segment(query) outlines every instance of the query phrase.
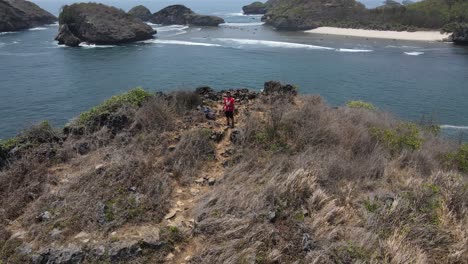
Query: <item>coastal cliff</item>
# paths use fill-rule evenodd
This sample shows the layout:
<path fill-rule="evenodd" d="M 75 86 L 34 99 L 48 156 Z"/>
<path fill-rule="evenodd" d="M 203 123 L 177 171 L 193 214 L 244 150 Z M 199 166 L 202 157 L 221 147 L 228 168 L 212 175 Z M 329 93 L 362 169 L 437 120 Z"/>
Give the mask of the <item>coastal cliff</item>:
<path fill-rule="evenodd" d="M 39 26 L 47 24 L 51 24 L 57 21 L 57 18 L 48 12 L 42 9 L 34 3 L 28 1 L 20 0 L 0 0 L 0 32 L 17 31 Z"/>
<path fill-rule="evenodd" d="M 101 4 L 91 3 L 81 3 L 63 7 L 59 17 L 59 32 L 56 39 L 60 44 L 76 47 L 82 42 L 86 42 L 92 44 L 106 45 L 107 44 L 120 44 L 151 39 L 156 31 L 139 19 L 127 14 L 123 11 L 119 9 Z"/>
<path fill-rule="evenodd" d="M 170 93 L 151 93 L 139 88 L 113 97 L 80 115 L 60 130 L 45 121 L 23 131 L 16 137 L 0 142 L 0 261 L 7 263 L 311 263 L 391 263 L 395 262 L 424 263 L 463 263 L 468 257 L 465 243 L 468 238 L 468 146 L 440 139 L 438 126 L 428 122 L 417 124 L 398 120 L 369 103 L 354 100 L 343 106 L 331 107 L 319 96 L 298 95 L 298 87 L 271 81 L 264 84 L 262 93 L 242 89 L 230 90 L 236 102 L 236 128 L 226 128 L 222 105 L 223 91 L 216 91 L 208 87 Z"/>
<path fill-rule="evenodd" d="M 282 0 L 271 0 L 265 3 L 267 11 L 262 20 L 268 24 L 280 30 L 306 30 L 324 26 L 350 28 L 380 30 L 408 31 L 425 30 L 441 30 L 452 33 L 457 29 L 459 33 L 454 35 L 459 36 L 464 24 L 468 23 L 468 6 L 464 0 L 423 0 L 418 2 L 401 4 L 395 1 L 386 1 L 382 6 L 372 9 L 367 9 L 361 4 L 354 0 L 298 0 L 294 1 Z M 461 41 L 456 43 L 467 43 L 461 37 L 455 37 Z"/>

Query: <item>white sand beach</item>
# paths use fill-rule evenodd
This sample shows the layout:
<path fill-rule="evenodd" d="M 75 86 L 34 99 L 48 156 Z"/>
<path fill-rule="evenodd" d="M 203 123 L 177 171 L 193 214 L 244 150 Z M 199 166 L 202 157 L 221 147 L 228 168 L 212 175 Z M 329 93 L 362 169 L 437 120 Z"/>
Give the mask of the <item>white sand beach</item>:
<path fill-rule="evenodd" d="M 315 29 L 306 31 L 308 33 L 322 34 L 337 35 L 357 37 L 370 38 L 390 39 L 399 40 L 429 41 L 444 41 L 450 34 L 442 34 L 438 31 L 424 31 L 410 32 L 404 31 L 400 32 L 396 31 L 382 31 L 376 30 L 354 29 L 343 28 L 327 27 L 320 27 Z"/>

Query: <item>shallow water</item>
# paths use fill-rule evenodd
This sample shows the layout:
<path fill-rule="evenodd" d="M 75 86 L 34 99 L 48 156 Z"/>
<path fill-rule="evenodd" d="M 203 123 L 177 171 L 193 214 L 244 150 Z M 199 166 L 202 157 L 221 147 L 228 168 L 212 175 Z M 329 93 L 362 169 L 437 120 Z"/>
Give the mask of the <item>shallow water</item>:
<path fill-rule="evenodd" d="M 194 9 L 199 12 L 223 16 L 227 23 L 217 28 L 151 25 L 159 31 L 156 39 L 135 44 L 119 46 L 105 46 L 85 45 L 81 48 L 71 48 L 59 46 L 53 41 L 58 29 L 57 24 L 20 32 L 0 35 L 0 137 L 10 137 L 30 124 L 46 119 L 57 125 L 62 125 L 81 112 L 97 104 L 106 98 L 134 87 L 139 86 L 152 90 L 192 89 L 197 86 L 208 85 L 216 89 L 235 88 L 243 87 L 260 90 L 266 80 L 277 80 L 297 84 L 301 93 L 322 95 L 331 105 L 341 105 L 350 100 L 358 99 L 372 102 L 381 109 L 390 111 L 403 119 L 418 120 L 424 115 L 429 116 L 434 115 L 436 120 L 444 126 L 446 133 L 456 134 L 467 130 L 468 120 L 468 49 L 450 44 L 351 38 L 294 32 L 278 32 L 261 24 L 259 16 L 241 16 L 237 3 L 208 5 L 198 1 Z M 59 2 L 52 2 L 56 7 Z M 166 5 L 160 2 L 156 5 Z"/>

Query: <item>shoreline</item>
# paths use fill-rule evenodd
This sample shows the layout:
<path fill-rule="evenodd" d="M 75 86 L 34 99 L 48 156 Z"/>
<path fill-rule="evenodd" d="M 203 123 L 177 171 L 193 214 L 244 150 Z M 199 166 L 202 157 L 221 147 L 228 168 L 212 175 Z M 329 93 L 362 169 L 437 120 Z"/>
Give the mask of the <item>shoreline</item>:
<path fill-rule="evenodd" d="M 419 31 L 413 32 L 401 31 L 403 32 L 395 31 L 381 31 L 377 30 L 355 29 L 347 28 L 325 27 L 320 27 L 315 29 L 305 31 L 306 33 L 321 34 L 331 35 L 346 36 L 366 38 L 383 39 L 400 40 L 421 41 L 438 42 L 442 42 L 446 40 L 451 34 L 443 34 L 438 31 Z"/>

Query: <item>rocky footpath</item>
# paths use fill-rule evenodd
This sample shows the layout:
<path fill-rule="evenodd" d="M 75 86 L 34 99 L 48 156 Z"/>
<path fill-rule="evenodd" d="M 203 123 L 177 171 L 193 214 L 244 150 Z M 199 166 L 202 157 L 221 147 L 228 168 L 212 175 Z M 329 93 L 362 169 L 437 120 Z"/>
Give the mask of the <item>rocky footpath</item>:
<path fill-rule="evenodd" d="M 0 0 L 0 32 L 16 31 L 39 26 L 47 24 L 51 24 L 57 21 L 57 18 L 48 12 L 42 9 L 34 3 L 28 1 L 20 0 Z"/>
<path fill-rule="evenodd" d="M 260 2 L 255 2 L 253 3 L 242 7 L 242 9 L 244 14 L 248 15 L 265 14 L 267 11 L 267 4 Z"/>
<path fill-rule="evenodd" d="M 56 40 L 61 44 L 76 47 L 82 42 L 101 45 L 108 45 L 121 44 L 151 39 L 156 31 L 139 19 L 131 16 L 119 9 L 101 4 L 93 3 L 82 3 L 64 6 L 59 17 L 60 28 Z"/>
<path fill-rule="evenodd" d="M 149 9 L 142 5 L 139 5 L 134 7 L 127 13 L 130 15 L 134 17 L 138 18 L 144 22 L 149 21 L 152 15 L 151 11 Z"/>
<path fill-rule="evenodd" d="M 157 24 L 172 25 L 184 25 L 207 26 L 217 26 L 225 22 L 222 18 L 215 16 L 209 16 L 201 15 L 197 14 L 190 9 L 183 5 L 172 5 L 163 9 L 152 15 L 150 22 Z"/>

